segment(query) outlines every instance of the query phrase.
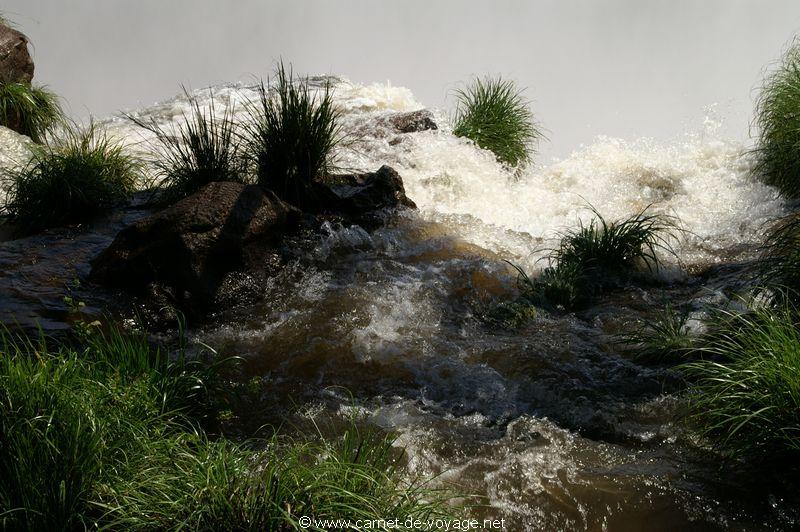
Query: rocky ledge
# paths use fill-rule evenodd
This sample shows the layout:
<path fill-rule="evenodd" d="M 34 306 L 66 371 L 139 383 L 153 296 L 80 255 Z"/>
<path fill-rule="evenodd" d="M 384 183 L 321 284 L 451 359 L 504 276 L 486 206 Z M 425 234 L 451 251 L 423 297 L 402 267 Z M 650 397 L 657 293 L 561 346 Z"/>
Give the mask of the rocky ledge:
<path fill-rule="evenodd" d="M 302 210 L 281 200 L 271 191 L 259 186 L 228 182 L 210 183 L 194 194 L 123 229 L 107 249 L 92 261 L 90 280 L 102 285 L 119 289 L 138 298 L 149 315 L 172 320 L 175 314 L 162 309 L 177 310 L 193 321 L 201 319 L 210 312 L 243 301 L 252 301 L 261 291 L 259 287 L 277 273 L 292 253 L 293 236 L 302 231 L 315 232 L 324 220 L 331 219 L 372 229 L 384 224 L 387 214 L 399 208 L 415 208 L 414 203 L 406 197 L 401 177 L 391 167 L 383 166 L 377 172 L 348 175 L 333 175 L 314 183 L 316 203 Z"/>

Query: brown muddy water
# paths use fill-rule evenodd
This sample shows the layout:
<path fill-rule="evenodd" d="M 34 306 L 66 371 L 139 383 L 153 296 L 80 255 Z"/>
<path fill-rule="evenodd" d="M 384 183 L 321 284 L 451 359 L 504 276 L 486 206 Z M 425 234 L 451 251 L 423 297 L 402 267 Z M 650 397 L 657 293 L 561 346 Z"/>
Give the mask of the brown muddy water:
<path fill-rule="evenodd" d="M 188 334 L 225 354 L 244 357 L 245 379 L 261 383 L 262 399 L 244 422 L 254 426 L 288 420 L 287 426 L 327 422 L 359 414 L 369 423 L 398 435 L 396 446 L 404 451 L 410 474 L 453 485 L 461 492 L 484 496 L 475 516 L 507 519 L 508 530 L 770 530 L 795 528 L 799 519 L 797 489 L 784 480 L 726 461 L 684 427 L 684 384 L 680 374 L 667 365 L 638 361 L 619 347 L 614 336 L 635 326 L 669 303 L 691 309 L 690 326 L 697 330 L 707 305 L 733 302 L 766 221 L 785 210 L 775 191 L 754 181 L 746 147 L 715 137 L 713 127 L 664 144 L 601 138 L 562 161 L 515 176 L 496 164 L 491 155 L 450 134 L 445 115 L 436 114 L 440 130 L 398 135 L 385 126 L 388 114 L 421 108 L 408 90 L 384 85 L 360 86 L 339 79 L 335 86 L 347 133 L 358 139 L 339 154 L 340 167 L 367 171 L 389 163 L 403 176 L 408 194 L 421 208 L 388 215 L 386 226 L 370 234 L 361 228 L 329 225 L 299 250 L 282 273 L 263 286 L 264 302 L 223 312 Z M 520 328 L 505 328 L 484 318 L 488 311 L 516 295 L 515 276 L 504 260 L 513 261 L 534 274 L 558 231 L 589 219 L 588 202 L 609 218 L 631 215 L 646 206 L 678 217 L 686 231 L 658 279 L 610 293 L 576 315 L 542 310 Z M 108 244 L 118 228 L 146 213 L 133 207 L 85 232 L 59 232 L 0 243 L 0 305 L 3 322 L 42 320 L 43 327 L 56 330 L 71 318 L 62 299 L 67 289 L 87 303 L 83 317 L 98 315 L 119 296 L 84 283 L 67 288 L 72 279 L 86 277 L 88 261 Z M 166 123 L 181 119 L 187 101 L 177 98 L 138 112 Z M 147 150 L 147 139 L 123 121 L 111 118 L 105 124 L 137 149 Z M 240 102 L 252 94 L 246 87 L 222 86 L 212 90 L 218 102 Z"/>

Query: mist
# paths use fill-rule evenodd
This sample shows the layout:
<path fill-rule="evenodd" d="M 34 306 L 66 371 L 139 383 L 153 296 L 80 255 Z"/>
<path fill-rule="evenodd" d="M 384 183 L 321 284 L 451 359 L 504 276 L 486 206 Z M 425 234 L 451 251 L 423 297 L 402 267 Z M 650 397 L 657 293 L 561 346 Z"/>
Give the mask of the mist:
<path fill-rule="evenodd" d="M 408 87 L 423 105 L 451 109 L 453 89 L 476 75 L 503 74 L 522 85 L 550 139 L 541 145 L 541 158 L 562 157 L 599 135 L 633 139 L 645 136 L 667 141 L 686 132 L 699 131 L 708 113 L 722 121 L 720 135 L 735 140 L 748 140 L 754 98 L 765 67 L 777 58 L 800 26 L 800 2 L 785 0 L 764 2 L 736 0 L 674 1 L 609 0 L 600 2 L 548 1 L 479 2 L 474 0 L 330 1 L 295 0 L 290 2 L 247 0 L 217 2 L 206 0 L 74 0 L 67 2 L 32 0 L 6 0 L 2 10 L 32 40 L 37 82 L 45 84 L 65 99 L 69 113 L 78 118 L 99 117 L 161 101 L 179 92 L 181 83 L 191 88 L 268 76 L 278 57 L 292 63 L 296 72 L 312 74 L 334 73 L 362 83 L 385 82 Z"/>

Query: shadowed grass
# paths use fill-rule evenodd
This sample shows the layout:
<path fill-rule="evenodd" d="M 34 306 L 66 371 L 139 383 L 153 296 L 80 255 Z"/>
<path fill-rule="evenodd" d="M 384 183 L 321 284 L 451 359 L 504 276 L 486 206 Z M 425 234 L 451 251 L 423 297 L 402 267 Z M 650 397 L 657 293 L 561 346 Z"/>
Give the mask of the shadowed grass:
<path fill-rule="evenodd" d="M 668 216 L 647 213 L 648 208 L 622 221 L 608 222 L 592 207 L 595 216 L 588 225 L 581 224 L 577 229 L 562 233 L 559 245 L 551 251 L 548 260 L 550 264 L 537 279 L 532 279 L 518 267 L 513 265 L 519 274 L 518 281 L 521 289 L 531 301 L 544 302 L 569 308 L 584 304 L 606 287 L 616 285 L 643 271 L 651 273 L 660 267 L 659 251 L 675 255 L 669 240 L 676 237 L 679 230 L 674 220 Z"/>
<path fill-rule="evenodd" d="M 307 79 L 295 79 L 291 70 L 287 71 L 282 63 L 276 68 L 271 92 L 262 82 L 258 88 L 258 99 L 246 105 L 250 120 L 245 126 L 248 156 L 255 170 L 258 183 L 272 190 L 285 201 L 301 206 L 313 199 L 312 181 L 327 174 L 330 168 L 333 152 L 340 141 L 339 112 L 334 106 L 329 86 L 325 85 L 319 95 L 313 92 Z"/>
<path fill-rule="evenodd" d="M 81 352 L 66 347 L 51 351 L 44 341 L 34 342 L 5 335 L 0 340 L 0 506 L 0 526 L 10 530 L 67 530 L 90 523 L 87 519 L 97 485 L 107 481 L 130 457 L 146 448 L 151 440 L 192 421 L 186 414 L 198 411 L 208 393 L 205 379 L 210 373 L 198 363 L 168 362 L 165 354 L 151 351 L 143 338 L 129 338 L 113 333 L 94 340 Z"/>
<path fill-rule="evenodd" d="M 532 279 L 521 267 L 509 262 L 509 264 L 517 271 L 517 285 L 522 294 L 522 298 L 532 305 L 547 305 L 560 306 L 566 309 L 572 308 L 585 302 L 592 294 L 586 293 L 591 287 L 584 286 L 584 280 L 574 265 L 565 265 L 564 267 L 550 266 L 544 269 L 538 277 Z"/>
<path fill-rule="evenodd" d="M 542 134 L 536 123 L 525 99 L 512 81 L 495 78 L 476 79 L 464 89 L 456 91 L 457 107 L 455 116 L 453 133 L 457 136 L 469 138 L 482 148 L 492 151 L 501 162 L 513 167 L 521 168 L 530 162 L 534 143 Z"/>
<path fill-rule="evenodd" d="M 757 284 L 756 292 L 764 295 L 774 304 L 778 304 L 787 299 L 796 304 L 800 301 L 798 297 L 800 293 L 800 215 L 795 213 L 789 215 L 773 224 L 769 230 L 758 261 L 756 265 L 755 279 Z"/>
<path fill-rule="evenodd" d="M 57 96 L 43 87 L 32 86 L 24 83 L 0 83 L 0 125 L 7 127 L 22 134 L 29 136 L 34 142 L 43 142 L 46 132 L 62 120 L 63 116 Z"/>
<path fill-rule="evenodd" d="M 113 332 L 92 338 L 84 349 L 65 347 L 51 349 L 44 341 L 34 342 L 5 335 L 0 338 L 0 529 L 8 530 L 142 529 L 151 530 L 298 530 L 300 517 L 370 519 L 411 516 L 422 519 L 448 515 L 448 493 L 402 479 L 391 438 L 351 426 L 340 439 L 273 439 L 235 443 L 223 438 L 211 440 L 202 428 L 214 419 L 223 389 L 219 386 L 222 361 L 210 365 L 187 360 L 182 350 L 171 355 L 149 346 L 143 337 L 132 337 Z"/>
<path fill-rule="evenodd" d="M 758 162 L 756 169 L 766 183 L 775 186 L 787 197 L 795 199 L 800 197 L 800 45 L 796 40 L 785 53 L 776 68 L 766 76 L 756 104 L 755 119 L 759 134 L 757 150 Z"/>
<path fill-rule="evenodd" d="M 683 360 L 693 346 L 693 339 L 690 335 L 687 326 L 689 315 L 686 310 L 678 310 L 667 303 L 665 308 L 640 324 L 639 328 L 631 332 L 618 335 L 617 341 L 633 351 L 637 358 L 650 361 L 665 362 Z"/>
<path fill-rule="evenodd" d="M 155 119 L 146 121 L 128 114 L 127 118 L 137 125 L 153 133 L 159 145 L 154 163 L 160 177 L 159 185 L 163 188 L 163 196 L 166 201 L 173 201 L 192 194 L 208 183 L 219 181 L 243 182 L 247 176 L 241 143 L 232 114 L 233 110 L 227 106 L 222 114 L 218 116 L 213 96 L 208 108 L 201 107 L 197 98 L 192 96 L 184 89 L 192 109 L 190 114 L 183 113 L 183 122 L 174 129 L 159 125 Z"/>
<path fill-rule="evenodd" d="M 88 127 L 68 126 L 57 136 L 48 137 L 46 144 L 35 150 L 29 163 L 22 168 L 11 172 L 5 207 L 13 222 L 26 231 L 34 231 L 63 225 L 85 223 L 127 198 L 134 189 L 139 175 L 140 165 L 117 141 L 111 139 L 91 123 Z"/>
<path fill-rule="evenodd" d="M 710 332 L 696 351 L 705 359 L 683 365 L 683 369 L 693 384 L 690 394 L 692 419 L 700 431 L 736 457 L 769 458 L 771 453 L 800 452 L 800 332 L 797 321 L 797 309 L 788 304 L 775 308 L 760 308 L 741 315 L 721 310 L 710 323 Z"/>
<path fill-rule="evenodd" d="M 96 417 L 83 407 L 87 395 L 99 391 L 86 389 L 78 394 L 72 387 L 80 378 L 75 356 L 61 363 L 48 356 L 35 358 L 19 351 L 20 346 L 5 345 L 0 360 L 0 465 L 0 526 L 5 530 L 65 530 L 77 524 L 74 517 L 82 511 L 89 486 L 101 473 L 103 439 L 98 431 Z M 25 351 L 36 352 L 40 350 L 32 346 Z"/>
<path fill-rule="evenodd" d="M 674 255 L 669 239 L 676 236 L 677 230 L 674 220 L 667 216 L 647 213 L 649 206 L 638 213 L 624 220 L 608 222 L 592 207 L 595 216 L 587 226 L 581 223 L 578 229 L 563 233 L 560 244 L 551 254 L 550 258 L 557 263 L 559 268 L 572 265 L 585 276 L 597 277 L 627 277 L 631 272 L 644 270 L 653 271 L 659 268 L 658 250 Z"/>
<path fill-rule="evenodd" d="M 309 442 L 273 439 L 266 442 L 237 445 L 225 440 L 209 441 L 200 436 L 189 435 L 162 441 L 148 454 L 142 456 L 112 486 L 102 505 L 109 510 L 103 518 L 115 526 L 126 529 L 281 530 L 303 530 L 298 518 L 311 515 L 316 519 L 375 519 L 405 516 L 426 519 L 451 515 L 445 504 L 450 497 L 446 492 L 415 483 L 405 483 L 398 480 L 397 461 L 388 438 L 371 433 L 363 434 L 352 425 L 341 438 L 331 441 L 316 439 Z M 327 530 L 331 528 L 310 526 L 306 530 Z"/>

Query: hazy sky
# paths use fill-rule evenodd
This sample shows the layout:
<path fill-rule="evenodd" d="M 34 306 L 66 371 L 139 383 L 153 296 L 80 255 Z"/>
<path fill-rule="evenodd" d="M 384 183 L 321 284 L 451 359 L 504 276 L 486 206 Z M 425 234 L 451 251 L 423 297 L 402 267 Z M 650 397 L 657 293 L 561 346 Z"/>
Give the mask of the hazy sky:
<path fill-rule="evenodd" d="M 717 102 L 725 136 L 746 139 L 753 101 L 763 67 L 775 59 L 800 27 L 800 1 L 796 0 L 532 0 L 526 1 L 474 0 L 287 0 L 280 2 L 261 0 L 5 0 L 1 9 L 33 41 L 37 80 L 64 96 L 74 116 L 103 115 L 165 99 L 176 93 L 182 83 L 194 89 L 221 81 L 249 80 L 268 74 L 276 57 L 292 62 L 297 72 L 342 74 L 358 82 L 386 82 L 409 87 L 420 101 L 428 106 L 450 107 L 449 91 L 475 74 L 503 74 L 525 85 L 537 116 L 549 132 L 550 141 L 543 146 L 544 155 L 562 156 L 599 134 L 630 138 L 645 136 L 667 139 L 686 130 L 698 130 L 706 107 Z"/>

